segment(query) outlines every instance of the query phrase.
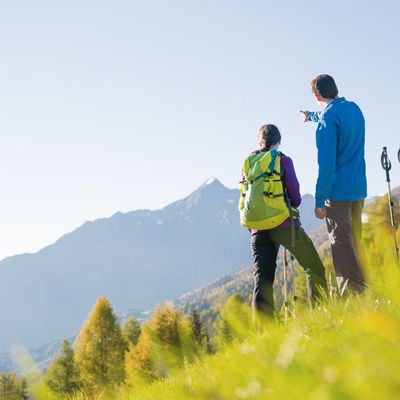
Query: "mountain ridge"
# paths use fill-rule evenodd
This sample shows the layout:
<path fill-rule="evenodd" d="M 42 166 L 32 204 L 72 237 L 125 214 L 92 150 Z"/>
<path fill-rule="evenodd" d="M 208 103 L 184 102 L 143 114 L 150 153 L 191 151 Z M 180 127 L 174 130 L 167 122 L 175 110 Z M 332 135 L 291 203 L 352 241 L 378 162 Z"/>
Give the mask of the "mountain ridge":
<path fill-rule="evenodd" d="M 95 223 L 99 223 L 123 216 L 130 216 L 141 213 L 148 214 L 161 211 L 165 209 L 173 206 L 192 197 L 195 193 L 211 184 L 219 185 L 228 190 L 239 193 L 238 189 L 229 188 L 224 186 L 218 178 L 210 177 L 200 185 L 200 186 L 187 196 L 177 200 L 160 208 L 150 209 L 145 208 L 128 211 L 127 212 L 117 211 L 109 216 L 101 217 L 91 220 L 84 221 L 83 223 L 70 231 L 65 233 L 52 242 L 44 246 L 37 251 L 17 253 L 13 255 L 7 256 L 0 260 L 0 267 L 10 259 L 17 257 L 32 256 L 37 255 L 52 246 L 57 245 L 59 241 L 75 233 L 79 230 L 86 227 L 88 225 Z M 302 205 L 307 198 L 314 199 L 314 196 L 308 193 L 302 194 Z"/>

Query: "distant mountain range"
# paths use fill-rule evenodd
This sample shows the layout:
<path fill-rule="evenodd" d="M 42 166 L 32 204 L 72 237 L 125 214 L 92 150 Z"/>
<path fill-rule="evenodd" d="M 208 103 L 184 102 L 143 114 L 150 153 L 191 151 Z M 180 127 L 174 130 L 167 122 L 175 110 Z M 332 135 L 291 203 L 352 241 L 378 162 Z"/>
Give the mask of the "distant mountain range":
<path fill-rule="evenodd" d="M 116 310 L 131 309 L 148 310 L 153 308 L 156 304 L 203 286 L 250 263 L 251 258 L 247 231 L 240 227 L 237 206 L 239 190 L 226 188 L 217 179 L 211 178 L 187 197 L 159 210 L 141 210 L 125 213 L 117 213 L 111 217 L 88 222 L 37 253 L 14 256 L 0 262 L 0 316 L 2 328 L 0 332 L 0 352 L 7 352 L 13 345 L 21 345 L 32 348 L 75 334 L 81 326 L 97 298 L 104 295 L 108 297 Z M 305 195 L 300 210 L 305 230 L 311 230 L 322 223 L 313 217 L 314 198 L 310 195 Z"/>

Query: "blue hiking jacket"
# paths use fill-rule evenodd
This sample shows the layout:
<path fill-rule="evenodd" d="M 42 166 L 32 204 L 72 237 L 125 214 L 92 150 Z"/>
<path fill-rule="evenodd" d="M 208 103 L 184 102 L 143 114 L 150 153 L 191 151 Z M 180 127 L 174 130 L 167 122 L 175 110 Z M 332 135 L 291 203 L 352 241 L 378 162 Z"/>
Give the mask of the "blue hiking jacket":
<path fill-rule="evenodd" d="M 322 113 L 310 113 L 309 120 L 318 122 L 316 134 L 316 143 L 318 151 L 318 160 L 319 170 L 316 188 L 316 207 L 324 207 L 325 201 L 330 200 L 355 201 L 364 199 L 367 195 L 366 167 L 364 154 L 365 140 L 365 120 L 359 107 L 353 102 L 348 101 L 343 97 L 332 100 Z"/>

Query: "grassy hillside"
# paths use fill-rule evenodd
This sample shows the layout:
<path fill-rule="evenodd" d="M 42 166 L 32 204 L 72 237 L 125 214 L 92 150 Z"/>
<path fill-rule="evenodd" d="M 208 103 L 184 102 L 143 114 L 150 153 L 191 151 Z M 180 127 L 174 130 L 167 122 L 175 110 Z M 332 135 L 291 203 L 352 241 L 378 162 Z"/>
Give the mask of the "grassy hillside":
<path fill-rule="evenodd" d="M 264 322 L 255 326 L 250 323 L 250 309 L 243 307 L 223 316 L 232 328 L 233 340 L 222 343 L 215 354 L 189 358 L 178 366 L 169 369 L 161 379 L 137 380 L 116 389 L 111 393 L 105 391 L 96 395 L 81 394 L 74 396 L 72 400 L 95 399 L 124 399 L 128 400 L 155 399 L 171 400 L 202 399 L 228 400 L 237 399 L 396 399 L 400 392 L 400 375 L 397 370 L 400 356 L 400 269 L 394 258 L 393 245 L 387 220 L 387 207 L 384 198 L 367 207 L 368 222 L 364 227 L 365 266 L 369 279 L 369 288 L 363 296 L 349 296 L 338 300 L 333 290 L 325 301 L 313 310 L 299 306 L 295 317 L 289 318 L 288 322 Z M 39 386 L 37 399 L 56 399 L 47 391 Z M 227 286 L 237 287 L 231 281 L 226 281 Z M 157 362 L 163 362 L 163 356 L 161 352 Z M 248 276 L 242 271 L 241 278 Z"/>
<path fill-rule="evenodd" d="M 165 381 L 135 390 L 124 398 L 133 399 L 292 399 L 300 398 L 313 399 L 396 399 L 400 390 L 400 377 L 398 373 L 398 362 L 400 354 L 400 321 L 398 312 L 394 313 L 391 305 L 386 302 L 378 305 L 370 299 L 354 299 L 344 303 L 329 306 L 306 314 L 286 326 L 280 325 L 267 327 L 259 333 L 252 332 L 247 339 L 230 347 L 216 356 L 207 358 L 200 364 L 190 368 Z"/>
<path fill-rule="evenodd" d="M 394 259 L 388 230 L 369 224 L 366 228 L 365 241 L 369 268 L 370 288 L 364 296 L 339 300 L 334 298 L 313 310 L 306 310 L 286 324 L 270 323 L 259 329 L 249 328 L 247 337 L 239 335 L 234 343 L 215 355 L 205 357 L 199 364 L 190 366 L 162 382 L 133 389 L 120 398 L 133 399 L 267 399 L 393 399 L 398 398 L 400 391 L 400 377 L 398 366 L 400 355 L 400 270 Z"/>

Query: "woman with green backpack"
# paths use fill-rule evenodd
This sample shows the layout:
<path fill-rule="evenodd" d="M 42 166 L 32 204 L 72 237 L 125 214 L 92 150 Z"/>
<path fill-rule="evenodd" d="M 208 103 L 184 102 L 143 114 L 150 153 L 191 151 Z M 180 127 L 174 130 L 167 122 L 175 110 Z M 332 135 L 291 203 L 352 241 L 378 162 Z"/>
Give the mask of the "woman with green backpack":
<path fill-rule="evenodd" d="M 251 242 L 253 258 L 254 278 L 254 287 L 252 305 L 254 310 L 270 316 L 274 315 L 273 284 L 275 276 L 277 256 L 281 245 L 291 252 L 306 272 L 310 298 L 314 300 L 322 295 L 326 288 L 325 270 L 320 258 L 311 240 L 301 226 L 300 218 L 297 208 L 301 202 L 300 188 L 296 175 L 292 160 L 278 150 L 281 140 L 281 135 L 276 125 L 268 124 L 261 127 L 259 133 L 259 141 L 260 149 L 252 153 L 244 162 L 243 175 L 240 187 L 241 195 L 239 206 L 242 225 L 251 231 Z"/>

